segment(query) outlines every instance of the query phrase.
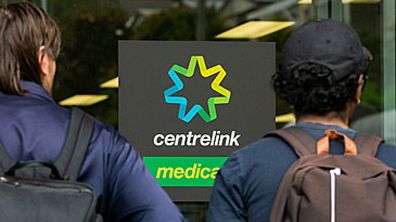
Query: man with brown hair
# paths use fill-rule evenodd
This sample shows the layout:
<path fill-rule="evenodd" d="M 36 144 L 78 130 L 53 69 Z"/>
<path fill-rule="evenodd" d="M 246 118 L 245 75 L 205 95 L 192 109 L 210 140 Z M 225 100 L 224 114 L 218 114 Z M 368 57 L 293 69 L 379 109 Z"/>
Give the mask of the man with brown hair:
<path fill-rule="evenodd" d="M 57 158 L 66 139 L 66 135 L 70 121 L 70 111 L 56 104 L 51 95 L 56 68 L 56 59 L 60 51 L 61 39 L 60 32 L 55 22 L 40 8 L 30 3 L 22 2 L 0 6 L 0 141 L 14 161 L 47 160 L 53 161 Z M 181 221 L 182 217 L 176 207 L 150 174 L 136 150 L 112 128 L 96 121 L 88 150 L 79 174 L 78 181 L 90 184 L 94 189 L 98 198 L 97 212 L 101 214 L 106 221 Z"/>

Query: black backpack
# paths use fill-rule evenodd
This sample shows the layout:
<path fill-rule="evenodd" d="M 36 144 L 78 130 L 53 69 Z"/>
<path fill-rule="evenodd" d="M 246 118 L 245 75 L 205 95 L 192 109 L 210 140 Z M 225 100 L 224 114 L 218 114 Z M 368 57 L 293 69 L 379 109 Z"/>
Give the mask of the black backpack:
<path fill-rule="evenodd" d="M 101 217 L 96 214 L 96 208 L 97 198 L 93 190 L 89 185 L 77 182 L 78 175 L 91 139 L 94 122 L 92 118 L 77 108 L 72 109 L 71 119 L 65 144 L 57 160 L 53 162 L 49 161 L 21 161 L 15 162 L 8 154 L 0 142 L 0 222 L 38 222 L 97 222 L 102 221 Z"/>

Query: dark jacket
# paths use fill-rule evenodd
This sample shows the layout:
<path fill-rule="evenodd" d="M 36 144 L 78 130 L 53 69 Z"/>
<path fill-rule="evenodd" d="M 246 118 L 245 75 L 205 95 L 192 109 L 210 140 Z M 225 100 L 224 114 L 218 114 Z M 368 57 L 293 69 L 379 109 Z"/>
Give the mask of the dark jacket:
<path fill-rule="evenodd" d="M 122 218 L 126 221 L 148 221 L 153 222 L 158 221 L 181 221 L 181 215 L 176 207 L 150 174 L 136 150 L 113 128 L 96 121 L 93 134 L 87 155 L 80 172 L 79 181 L 89 183 L 94 189 L 98 197 L 98 211 L 109 221 L 116 221 Z M 56 104 L 49 94 L 40 86 L 31 82 L 23 82 L 23 86 L 29 93 L 25 96 L 20 96 L 0 94 L 0 140 L 10 155 L 15 160 L 56 160 L 64 143 L 70 117 L 70 111 Z"/>

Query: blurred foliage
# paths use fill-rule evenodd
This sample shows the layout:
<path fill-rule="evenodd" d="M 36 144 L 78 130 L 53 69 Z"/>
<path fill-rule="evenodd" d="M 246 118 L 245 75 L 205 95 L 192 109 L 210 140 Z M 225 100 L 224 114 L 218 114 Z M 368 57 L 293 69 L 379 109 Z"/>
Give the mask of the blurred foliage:
<path fill-rule="evenodd" d="M 134 29 L 133 39 L 146 40 L 195 40 L 196 32 L 196 11 L 190 8 L 183 6 L 171 8 L 160 13 L 154 15 L 146 19 Z M 215 35 L 219 33 L 225 29 L 224 21 L 219 17 L 215 9 L 211 8 L 207 12 L 207 20 L 208 22 L 206 31 L 207 33 L 207 40 L 213 40 Z"/>
<path fill-rule="evenodd" d="M 118 39 L 122 39 L 115 34 L 115 30 L 123 27 L 125 22 L 128 18 L 117 3 L 119 1 L 106 1 L 106 4 L 98 5 L 96 1 L 59 1 L 54 6 L 53 16 L 57 21 L 62 33 L 62 50 L 57 62 L 58 64 L 54 90 L 54 98 L 58 101 L 76 94 L 106 94 L 111 97 L 107 100 L 89 107 L 83 107 L 83 109 L 92 114 L 100 120 L 108 124 L 116 126 L 118 121 L 118 97 L 116 89 L 103 89 L 99 88 L 100 84 L 108 80 L 117 76 Z"/>

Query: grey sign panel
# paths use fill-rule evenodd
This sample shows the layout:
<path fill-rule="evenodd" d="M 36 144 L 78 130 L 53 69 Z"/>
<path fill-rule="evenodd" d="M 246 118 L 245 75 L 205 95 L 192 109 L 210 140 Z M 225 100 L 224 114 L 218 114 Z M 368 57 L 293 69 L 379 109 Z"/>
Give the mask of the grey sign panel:
<path fill-rule="evenodd" d="M 143 157 L 226 157 L 232 152 L 260 138 L 267 132 L 275 128 L 275 108 L 274 93 L 270 85 L 270 79 L 275 70 L 275 43 L 219 42 L 119 41 L 119 128 L 121 133 L 133 144 Z M 195 183 L 188 182 L 182 183 L 168 184 L 165 189 L 175 201 L 205 201 L 209 199 L 211 187 L 197 185 L 191 186 L 187 185 Z"/>

